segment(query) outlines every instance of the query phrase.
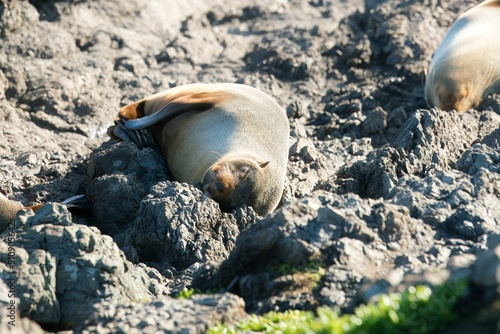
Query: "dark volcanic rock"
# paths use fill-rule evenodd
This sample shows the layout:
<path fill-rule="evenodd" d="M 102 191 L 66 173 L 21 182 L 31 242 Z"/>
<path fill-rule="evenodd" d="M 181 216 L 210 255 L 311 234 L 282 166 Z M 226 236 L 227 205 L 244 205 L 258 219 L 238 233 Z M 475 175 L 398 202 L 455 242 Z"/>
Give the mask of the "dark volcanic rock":
<path fill-rule="evenodd" d="M 107 300 L 112 300 L 116 303 L 129 303 L 148 299 L 162 290 L 158 283 L 148 277 L 145 271 L 127 261 L 122 253 L 110 237 L 101 235 L 97 229 L 71 223 L 71 216 L 64 206 L 47 204 L 35 214 L 27 212 L 19 216 L 15 222 L 17 227 L 14 239 L 15 267 L 17 271 L 17 288 L 16 295 L 20 298 L 19 313 L 45 325 L 69 328 L 87 319 L 93 312 L 98 303 Z M 6 244 L 2 242 L 0 255 L 2 259 L 0 263 L 2 280 L 6 281 L 10 275 L 6 265 L 9 252 Z M 3 233 L 5 237 L 8 230 Z"/>
<path fill-rule="evenodd" d="M 435 273 L 442 280 L 460 266 L 470 276 L 477 256 L 486 252 L 490 258 L 482 268 L 494 268 L 495 256 L 491 256 L 500 236 L 500 155 L 500 94 L 490 94 L 477 110 L 460 114 L 426 109 L 423 90 L 427 66 L 442 36 L 458 15 L 474 5 L 477 1 L 355 0 L 235 1 L 210 0 L 50 1 L 0 0 L 0 192 L 25 205 L 63 200 L 76 194 L 86 194 L 93 210 L 92 218 L 72 216 L 58 204 L 45 207 L 36 215 L 25 213 L 17 219 L 16 264 L 19 272 L 18 317 L 20 330 L 37 331 L 33 319 L 51 332 L 77 325 L 80 331 L 181 331 L 202 332 L 216 320 L 234 321 L 241 317 L 242 299 L 228 294 L 196 297 L 182 301 L 159 295 L 174 294 L 195 280 L 195 286 L 235 292 L 247 302 L 246 309 L 257 312 L 292 309 L 313 309 L 319 305 L 338 306 L 347 311 L 379 294 L 413 285 L 412 276 L 429 285 L 438 280 L 425 273 Z M 268 217 L 260 217 L 246 207 L 223 214 L 216 203 L 203 194 L 197 184 L 174 183 L 161 157 L 153 148 L 138 148 L 132 144 L 111 142 L 105 133 L 121 106 L 167 88 L 193 82 L 235 82 L 254 86 L 273 96 L 287 112 L 291 127 L 287 182 L 280 209 Z M 494 286 L 475 280 L 463 305 L 473 305 L 475 310 L 495 310 Z M 7 268 L 8 248 L 0 241 L 0 267 Z M 475 314 L 464 312 L 464 321 L 475 321 Z M 476 277 L 490 277 L 487 270 L 480 270 Z M 0 331 L 13 330 L 2 321 Z M 0 276 L 5 282 L 9 271 L 3 270 Z"/>
<path fill-rule="evenodd" d="M 242 319 L 245 315 L 243 299 L 227 293 L 220 295 L 197 295 L 189 299 L 174 299 L 166 297 L 160 298 L 150 302 L 116 306 L 108 303 L 101 304 L 95 314 L 78 331 L 82 333 L 102 333 L 117 332 L 143 334 L 160 332 L 169 333 L 205 333 L 208 328 L 222 321 L 230 324 Z"/>
<path fill-rule="evenodd" d="M 339 305 L 343 307 L 352 306 L 352 295 L 347 294 L 339 299 L 324 294 L 328 291 L 334 295 L 333 285 L 341 285 L 343 291 L 360 283 L 362 277 L 374 278 L 384 276 L 392 267 L 400 267 L 405 271 L 412 271 L 416 266 L 441 265 L 446 259 L 434 259 L 426 264 L 416 258 L 412 265 L 397 260 L 410 252 L 428 252 L 433 244 L 432 238 L 434 234 L 429 227 L 411 218 L 406 207 L 387 204 L 380 201 L 364 200 L 352 195 L 340 196 L 318 191 L 314 195 L 286 205 L 281 209 L 241 233 L 234 249 L 227 260 L 215 267 L 205 267 L 198 272 L 193 283 L 196 288 L 207 289 L 222 286 L 246 299 L 248 311 L 264 312 L 274 309 L 309 308 L 318 304 L 343 301 Z M 305 294 L 299 289 L 300 283 L 292 284 L 292 276 L 277 269 L 284 264 L 299 268 L 306 272 L 313 262 L 329 268 L 324 279 L 319 277 L 315 288 L 318 293 L 309 292 Z M 297 298 L 297 292 L 303 299 L 290 306 L 290 299 Z M 335 275 L 339 270 L 346 273 L 342 275 Z"/>
<path fill-rule="evenodd" d="M 11 298 L 10 295 L 17 289 L 10 286 L 16 284 L 12 281 L 4 278 L 0 283 L 0 295 L 1 293 L 0 302 L 0 329 L 1 333 L 16 334 L 41 334 L 45 333 L 41 327 L 36 322 L 25 317 L 21 317 L 18 310 L 20 300 L 17 298 Z"/>
<path fill-rule="evenodd" d="M 245 221 L 252 221 L 256 219 L 256 214 L 249 208 L 241 209 L 233 215 L 221 212 L 218 204 L 194 187 L 176 182 L 158 183 L 151 191 L 151 195 L 143 200 L 137 218 L 132 224 L 130 229 L 120 233 L 117 238 L 123 238 L 123 244 L 136 248 L 139 259 L 143 262 L 150 262 L 169 263 L 177 269 L 183 269 L 197 262 L 219 262 L 226 258 L 234 246 L 235 239 Z"/>
<path fill-rule="evenodd" d="M 105 233 L 111 235 L 127 256 L 129 260 L 135 263 L 144 262 L 158 269 L 165 276 L 172 279 L 172 273 L 180 272 L 198 263 L 213 262 L 220 262 L 226 258 L 234 246 L 235 239 L 243 227 L 254 222 L 258 217 L 252 209 L 247 207 L 239 209 L 230 214 L 221 211 L 218 204 L 193 185 L 167 181 L 172 179 L 168 172 L 160 154 L 150 148 L 139 149 L 132 143 L 108 143 L 93 153 L 89 162 L 88 173 L 91 180 L 87 194 L 94 207 L 94 224 Z"/>
<path fill-rule="evenodd" d="M 500 123 L 500 118 L 494 112 L 471 112 L 459 114 L 454 112 L 446 112 L 436 109 L 431 110 L 419 110 L 406 122 L 395 139 L 391 147 L 381 149 L 370 156 L 368 161 L 361 161 L 344 169 L 340 174 L 338 182 L 341 186 L 342 192 L 354 192 L 366 197 L 376 198 L 380 197 L 389 198 L 397 183 L 399 178 L 405 175 L 415 175 L 421 178 L 441 170 L 449 168 L 457 168 L 457 163 L 464 165 L 460 158 L 473 143 L 484 139 L 491 141 L 494 146 L 493 132 Z M 483 164 L 483 168 L 490 168 L 496 160 L 491 160 L 490 164 Z M 467 152 L 467 156 L 471 154 Z"/>
<path fill-rule="evenodd" d="M 88 166 L 87 171 L 90 181 L 87 196 L 92 203 L 94 210 L 95 223 L 103 232 L 113 236 L 128 227 L 137 215 L 141 200 L 150 190 L 152 186 L 161 181 L 172 179 L 168 172 L 161 156 L 152 148 L 139 149 L 135 144 L 120 142 L 108 142 L 92 154 Z"/>

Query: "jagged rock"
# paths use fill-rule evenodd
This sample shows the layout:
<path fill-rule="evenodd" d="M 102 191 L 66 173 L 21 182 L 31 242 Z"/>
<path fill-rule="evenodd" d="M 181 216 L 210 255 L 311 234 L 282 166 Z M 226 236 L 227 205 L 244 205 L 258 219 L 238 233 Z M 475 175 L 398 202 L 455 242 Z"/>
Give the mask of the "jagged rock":
<path fill-rule="evenodd" d="M 484 129 L 492 129 L 489 123 L 483 123 L 484 119 L 493 119 L 495 124 L 500 124 L 497 117 L 485 117 L 476 112 L 464 113 L 446 112 L 436 109 L 429 110 L 418 110 L 403 126 L 395 140 L 392 147 L 381 149 L 370 156 L 368 161 L 361 161 L 343 169 L 339 174 L 340 178 L 337 182 L 341 185 L 341 192 L 348 192 L 352 191 L 364 197 L 379 198 L 377 197 L 390 198 L 401 177 L 405 175 L 414 175 L 422 178 L 447 168 L 456 168 L 457 162 L 461 167 L 466 162 L 460 159 L 463 154 L 471 155 L 466 149 L 471 146 L 474 142 L 492 135 L 493 129 L 490 133 Z M 490 158 L 491 164 L 496 160 Z M 486 114 L 492 114 L 492 112 L 482 112 Z"/>
<path fill-rule="evenodd" d="M 230 324 L 241 319 L 245 316 L 243 299 L 227 293 L 216 295 L 195 295 L 188 299 L 174 299 L 165 297 L 146 303 L 138 303 L 130 305 L 116 305 L 108 303 L 102 303 L 89 320 L 77 330 L 82 333 L 98 333 L 121 332 L 142 334 L 162 332 L 175 333 L 205 333 L 208 328 L 222 321 Z"/>
<path fill-rule="evenodd" d="M 192 186 L 175 182 L 161 182 L 153 187 L 150 195 L 143 199 L 136 219 L 128 230 L 121 233 L 117 238 L 122 238 L 119 243 L 136 248 L 140 262 L 169 264 L 176 269 L 182 270 L 197 262 L 219 262 L 225 259 L 234 246 L 235 240 L 245 220 L 255 220 L 257 216 L 251 208 L 240 209 L 234 214 L 222 213 L 217 203 Z"/>
<path fill-rule="evenodd" d="M 311 290 L 308 294 L 301 294 L 303 286 L 286 283 L 290 278 L 278 269 L 280 265 L 285 264 L 300 268 L 307 272 L 311 262 L 318 261 L 321 266 L 328 267 L 329 277 L 319 283 L 318 291 L 323 291 L 319 298 L 323 302 L 340 301 L 333 296 L 324 296 L 327 291 L 335 292 L 330 287 L 333 281 L 346 287 L 360 282 L 359 277 L 382 276 L 393 266 L 400 266 L 407 270 L 415 269 L 396 262 L 398 256 L 403 256 L 411 250 L 427 251 L 433 244 L 428 238 L 433 235 L 431 229 L 412 219 L 405 207 L 386 204 L 380 201 L 364 200 L 352 195 L 340 196 L 325 192 L 318 191 L 302 200 L 295 200 L 242 232 L 238 238 L 234 249 L 227 260 L 218 265 L 202 267 L 193 281 L 193 286 L 202 289 L 208 289 L 221 286 L 245 298 L 248 310 L 262 312 L 274 309 L 301 308 L 309 308 L 319 303 Z M 339 277 L 333 278 L 331 273 L 336 272 L 337 268 L 348 271 L 352 274 L 343 276 L 347 282 L 340 282 Z M 342 300 L 342 307 L 352 306 L 352 295 L 347 299 L 347 295 Z M 290 301 L 297 298 L 297 294 L 304 297 L 292 306 Z M 415 260 L 420 267 L 425 266 L 420 260 Z M 392 248 L 388 249 L 386 243 L 390 244 Z"/>
<path fill-rule="evenodd" d="M 150 148 L 139 149 L 133 143 L 108 143 L 93 153 L 89 163 L 88 174 L 91 181 L 87 195 L 93 204 L 95 224 L 104 232 L 112 236 L 131 261 L 148 263 L 170 278 L 173 272 L 180 272 L 197 263 L 219 262 L 225 259 L 234 246 L 235 239 L 241 229 L 254 222 L 258 217 L 252 209 L 247 207 L 239 209 L 230 215 L 221 211 L 218 204 L 193 185 L 167 181 L 172 179 L 159 153 Z"/>
<path fill-rule="evenodd" d="M 137 216 L 140 204 L 143 198 L 150 190 L 152 186 L 161 181 L 173 179 L 171 178 L 160 154 L 151 148 L 139 149 L 134 143 L 114 142 L 108 142 L 92 154 L 87 170 L 90 181 L 87 196 L 93 205 L 96 224 L 103 232 L 113 236 L 125 230 Z"/>
<path fill-rule="evenodd" d="M 145 272 L 127 261 L 110 237 L 101 235 L 97 229 L 72 223 L 70 214 L 64 206 L 48 203 L 35 214 L 29 212 L 19 215 L 15 222 L 15 265 L 18 272 L 17 295 L 20 299 L 19 313 L 41 324 L 69 328 L 87 319 L 98 303 L 108 300 L 117 303 L 128 303 L 146 300 L 162 291 L 158 283 L 148 277 Z M 7 267 L 9 252 L 7 244 L 1 243 L 1 279 L 7 281 L 9 274 Z"/>
<path fill-rule="evenodd" d="M 434 271 L 439 278 L 455 267 L 466 267 L 477 255 L 494 248 L 500 236 L 498 161 L 500 110 L 500 94 L 490 94 L 477 110 L 460 114 L 427 109 L 423 93 L 424 74 L 437 44 L 457 16 L 475 4 L 474 0 L 431 1 L 401 0 L 311 0 L 280 1 L 132 0 L 121 3 L 101 0 L 0 1 L 0 192 L 23 205 L 63 200 L 76 194 L 86 194 L 94 213 L 92 217 L 72 217 L 74 223 L 60 225 L 69 218 L 68 214 L 43 214 L 46 223 L 21 228 L 17 257 L 25 279 L 29 270 L 33 291 L 26 292 L 19 301 L 20 316 L 29 312 L 48 330 L 59 331 L 72 324 L 70 305 L 79 305 L 95 319 L 92 329 L 107 326 L 129 332 L 137 325 L 134 312 L 159 318 L 167 306 L 178 311 L 174 319 L 182 318 L 193 304 L 161 298 L 162 307 L 152 298 L 138 304 L 149 309 L 144 313 L 127 302 L 124 285 L 140 282 L 139 290 L 149 295 L 174 294 L 198 277 L 215 278 L 224 268 L 223 286 L 244 296 L 249 310 L 259 312 L 331 305 L 349 311 L 358 303 L 390 288 L 408 286 L 408 277 Z M 280 208 L 270 217 L 259 217 L 245 207 L 226 215 L 193 184 L 173 183 L 160 155 L 153 149 L 107 140 L 106 132 L 121 106 L 174 86 L 194 82 L 235 82 L 254 86 L 273 96 L 287 112 L 291 126 L 290 153 L 287 182 Z M 118 286 L 119 293 L 104 287 L 86 295 L 57 292 L 72 284 L 71 276 L 57 274 L 77 251 L 87 257 L 76 275 L 92 273 Z M 206 329 L 215 306 L 207 306 L 190 328 Z M 96 243 L 92 253 L 68 246 L 76 235 Z M 115 322 L 104 314 L 114 307 L 135 320 Z M 94 295 L 104 290 L 122 301 L 109 301 L 104 312 L 105 295 Z M 110 274 L 110 251 L 119 269 Z M 50 232 L 47 240 L 33 231 L 42 229 Z M 113 240 L 84 225 L 95 225 Z M 486 303 L 482 298 L 474 307 L 481 310 Z M 86 305 L 77 298 L 93 296 Z M 34 221 L 35 217 L 22 215 L 22 221 Z M 125 261 L 117 246 L 136 266 Z M 195 274 L 201 267 L 206 269 L 205 276 Z M 132 280 L 130 271 L 142 273 Z M 59 316 L 66 320 L 54 325 Z"/>
<path fill-rule="evenodd" d="M 18 308 L 20 304 L 20 300 L 16 297 L 17 293 L 16 289 L 15 278 L 11 279 L 8 277 L 5 284 L 3 280 L 0 280 L 0 332 L 8 334 L 41 334 L 45 333 L 41 327 L 35 322 L 25 317 L 21 317 Z M 10 266 L 7 271 L 12 272 Z M 14 271 L 17 268 L 13 267 Z"/>
<path fill-rule="evenodd" d="M 28 1 L 22 0 L 2 0 L 0 3 L 0 36 L 4 37 L 13 33 L 20 29 L 23 25 L 27 25 L 38 21 L 38 14 L 34 7 L 31 6 Z"/>
<path fill-rule="evenodd" d="M 485 136 L 491 134 L 487 130 L 495 130 L 491 126 L 491 120 L 500 126 L 500 117 L 490 117 L 490 121 L 484 125 L 485 114 L 494 114 L 488 111 L 460 113 L 443 111 L 436 109 L 429 110 L 421 110 L 416 112 L 403 127 L 392 145 L 404 149 L 408 157 L 400 163 L 399 170 L 403 173 L 418 175 L 424 175 L 430 170 L 456 166 L 456 161 L 471 144 L 478 140 L 482 140 Z"/>
<path fill-rule="evenodd" d="M 461 318 L 461 320 L 458 324 L 450 326 L 439 334 L 458 333 L 497 333 L 500 327 L 500 243 L 499 245 L 480 255 L 475 262 L 471 265 L 469 286 L 458 301 L 455 307 Z"/>

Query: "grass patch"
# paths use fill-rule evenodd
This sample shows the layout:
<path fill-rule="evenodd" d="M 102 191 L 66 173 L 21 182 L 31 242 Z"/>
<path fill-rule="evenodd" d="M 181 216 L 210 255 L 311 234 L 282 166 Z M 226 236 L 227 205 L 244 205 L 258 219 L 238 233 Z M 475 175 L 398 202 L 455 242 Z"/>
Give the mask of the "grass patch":
<path fill-rule="evenodd" d="M 214 334 L 218 333 L 229 334 L 247 331 L 270 333 L 295 334 L 303 333 L 368 334 L 397 334 L 401 333 L 416 334 L 426 334 L 445 327 L 449 323 L 457 319 L 453 311 L 454 304 L 467 285 L 467 280 L 450 281 L 432 288 L 425 286 L 410 287 L 402 293 L 394 293 L 383 295 L 375 302 L 360 306 L 355 309 L 354 314 L 340 314 L 339 310 L 325 307 L 318 308 L 316 312 L 291 310 L 282 313 L 271 312 L 261 316 L 252 315 L 233 326 L 221 324 L 209 329 L 208 333 Z"/>
<path fill-rule="evenodd" d="M 177 299 L 187 299 L 191 297 L 195 294 L 200 294 L 204 293 L 200 290 L 198 289 L 189 289 L 185 288 L 179 292 L 174 298 Z"/>
<path fill-rule="evenodd" d="M 312 259 L 309 263 L 302 265 L 297 266 L 287 262 L 276 264 L 270 269 L 282 275 L 298 273 L 309 272 L 315 272 L 324 271 L 324 264 L 322 258 L 315 258 L 317 259 Z"/>
<path fill-rule="evenodd" d="M 184 287 L 180 292 L 176 294 L 173 298 L 178 299 L 188 299 L 195 295 L 201 294 L 210 295 L 216 294 L 219 291 L 214 289 L 213 290 L 211 289 L 204 291 L 197 289 L 194 288 L 188 289 Z"/>
<path fill-rule="evenodd" d="M 300 290 L 304 292 L 311 292 L 317 287 L 319 283 L 326 273 L 325 269 L 321 260 L 315 259 L 304 265 L 299 266 L 295 266 L 289 263 L 284 263 L 276 264 L 271 268 L 271 272 L 273 272 L 278 276 L 291 275 L 293 282 L 296 282 L 292 285 L 294 293 Z"/>

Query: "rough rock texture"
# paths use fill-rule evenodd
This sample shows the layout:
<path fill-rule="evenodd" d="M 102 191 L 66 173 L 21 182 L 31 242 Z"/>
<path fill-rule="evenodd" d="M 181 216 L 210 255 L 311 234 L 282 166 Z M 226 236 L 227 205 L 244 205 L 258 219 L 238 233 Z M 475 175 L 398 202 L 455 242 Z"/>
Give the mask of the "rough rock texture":
<path fill-rule="evenodd" d="M 123 254 L 109 236 L 101 235 L 97 229 L 72 223 L 70 213 L 63 206 L 55 204 L 47 204 L 38 211 L 36 215 L 30 212 L 19 215 L 15 222 L 15 234 L 10 241 L 16 246 L 11 246 L 7 243 L 1 243 L 0 277 L 6 282 L 12 275 L 8 264 L 9 257 L 13 257 L 16 283 L 16 295 L 20 300 L 18 309 L 21 316 L 26 316 L 44 325 L 68 328 L 85 320 L 93 313 L 97 303 L 110 299 L 119 303 L 141 302 L 149 299 L 165 290 L 157 281 L 150 279 L 145 271 L 127 261 Z M 2 238 L 8 238 L 9 229 L 3 233 Z"/>
<path fill-rule="evenodd" d="M 246 298 L 248 311 L 257 312 L 269 311 L 274 309 L 307 308 L 318 304 L 337 305 L 344 307 L 353 306 L 355 296 L 349 292 L 348 287 L 354 288 L 360 284 L 363 278 L 374 279 L 385 277 L 394 267 L 399 267 L 402 273 L 411 272 L 418 266 L 421 270 L 443 266 L 442 259 L 433 258 L 437 246 L 433 239 L 435 232 L 428 226 L 410 217 L 407 207 L 383 203 L 382 201 L 364 200 L 355 195 L 340 196 L 325 192 L 318 191 L 313 195 L 286 205 L 278 212 L 267 217 L 240 234 L 235 248 L 228 259 L 217 268 L 209 267 L 199 271 L 193 285 L 203 290 L 215 286 L 223 286 Z M 275 269 L 281 264 L 286 263 L 307 270 L 308 265 L 315 261 L 327 269 L 325 275 L 309 294 L 304 294 L 298 289 L 289 289 L 292 282 L 289 276 L 288 283 L 283 281 L 289 273 L 284 274 Z M 407 254 L 421 254 L 428 257 L 427 261 L 407 258 Z M 342 297 L 337 293 L 332 293 L 335 286 L 342 286 Z M 299 293 L 291 297 L 282 290 L 291 290 L 290 294 Z"/>
<path fill-rule="evenodd" d="M 220 262 L 227 258 L 242 227 L 257 220 L 258 215 L 249 207 L 238 209 L 232 214 L 221 212 L 217 203 L 201 192 L 195 184 L 185 184 L 167 181 L 172 180 L 160 154 L 151 148 L 139 149 L 134 144 L 110 142 L 105 144 L 92 154 L 88 167 L 88 174 L 91 181 L 87 194 L 92 203 L 95 218 L 91 222 L 113 238 L 124 252 L 129 260 L 135 263 L 145 263 L 159 270 L 162 275 L 170 279 L 181 275 L 185 270 L 192 271 L 204 262 Z M 186 286 L 190 281 L 183 280 L 170 282 L 178 290 Z"/>
<path fill-rule="evenodd" d="M 2 333 L 17 334 L 43 334 L 44 332 L 40 326 L 36 322 L 25 317 L 21 317 L 18 310 L 19 300 L 18 298 L 11 298 L 10 295 L 16 289 L 12 287 L 13 281 L 6 280 L 5 284 L 3 279 L 0 283 L 0 291 L 1 295 L 0 300 L 0 330 Z"/>
<path fill-rule="evenodd" d="M 116 306 L 111 303 L 105 303 L 99 306 L 99 310 L 95 313 L 94 317 L 88 320 L 78 331 L 82 333 L 135 333 L 139 334 L 148 333 L 170 333 L 174 332 L 185 333 L 205 333 L 209 327 L 223 321 L 230 323 L 240 319 L 245 314 L 244 307 L 244 302 L 240 297 L 227 293 L 216 295 L 197 295 L 189 299 L 175 299 L 167 297 L 159 298 L 151 302 Z"/>
<path fill-rule="evenodd" d="M 421 281 L 429 285 L 459 275 L 474 277 L 465 303 L 475 308 L 461 310 L 465 325 L 478 326 L 477 310 L 497 310 L 499 276 L 475 274 L 475 268 L 493 268 L 500 241 L 500 110 L 500 95 L 490 94 L 478 109 L 461 114 L 426 108 L 423 85 L 431 56 L 454 19 L 477 1 L 357 0 L 222 1 L 178 0 L 124 1 L 94 0 L 0 0 L 0 192 L 24 205 L 63 200 L 76 194 L 85 194 L 92 214 L 72 217 L 61 205 L 48 205 L 35 215 L 26 212 L 16 220 L 15 262 L 19 275 L 18 329 L 35 333 L 35 321 L 51 332 L 77 327 L 80 331 L 140 331 L 202 332 L 216 320 L 236 321 L 248 312 L 314 308 L 319 305 L 340 306 L 345 312 L 381 293 Z M 257 87 L 274 97 L 287 112 L 291 128 L 287 184 L 280 208 L 267 217 L 259 217 L 247 206 L 226 214 L 194 184 L 176 183 L 156 150 L 110 140 L 105 133 L 122 105 L 159 91 L 190 82 L 237 82 Z M 203 294 L 188 301 L 169 298 L 190 285 L 226 293 L 210 297 Z M 8 239 L 0 242 L 0 276 L 5 282 L 10 271 Z M 492 312 L 486 326 L 495 326 L 499 312 Z M 491 277 L 491 281 L 478 282 L 477 277 Z"/>

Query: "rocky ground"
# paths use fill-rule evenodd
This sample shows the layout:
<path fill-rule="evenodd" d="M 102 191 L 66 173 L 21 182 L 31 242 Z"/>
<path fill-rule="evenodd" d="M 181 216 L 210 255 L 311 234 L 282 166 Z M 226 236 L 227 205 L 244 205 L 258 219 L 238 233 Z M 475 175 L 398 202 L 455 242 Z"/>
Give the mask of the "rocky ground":
<path fill-rule="evenodd" d="M 320 305 L 337 306 L 346 312 L 384 292 L 400 290 L 415 283 L 436 284 L 452 277 L 471 277 L 471 287 L 461 302 L 463 321 L 448 331 L 471 329 L 467 325 L 494 333 L 500 312 L 491 312 L 491 305 L 498 305 L 500 272 L 500 95 L 490 95 L 478 109 L 460 114 L 427 108 L 423 96 L 424 75 L 434 51 L 453 20 L 476 1 L 358 0 L 203 1 L 197 0 L 110 1 L 0 0 L 0 192 L 23 204 L 59 202 L 76 194 L 85 194 L 92 214 L 71 215 L 63 205 L 48 204 L 35 215 L 26 211 L 16 219 L 15 239 L 17 334 L 48 331 L 152 333 L 156 331 L 201 333 L 217 322 L 235 322 L 249 313 L 261 314 L 270 310 L 313 309 Z M 190 82 L 236 82 L 254 86 L 273 96 L 285 108 L 291 125 L 288 179 L 281 206 L 272 214 L 261 218 L 248 206 L 226 214 L 194 184 L 174 183 L 157 150 L 109 140 L 105 132 L 122 105 L 159 91 Z M 10 304 L 7 231 L 3 232 L 0 248 L 1 305 Z M 173 299 L 185 286 L 212 292 L 187 299 Z M 1 333 L 13 330 L 7 323 L 2 306 Z M 487 318 L 476 316 L 482 310 L 490 310 Z"/>

